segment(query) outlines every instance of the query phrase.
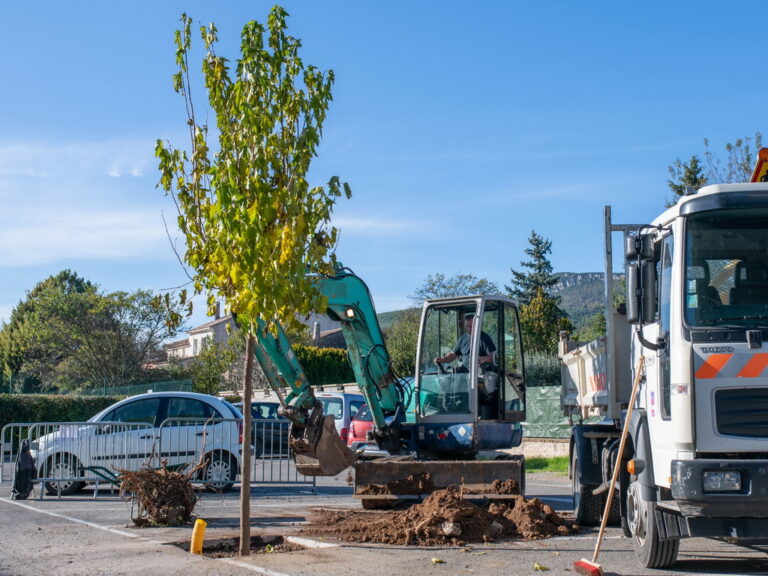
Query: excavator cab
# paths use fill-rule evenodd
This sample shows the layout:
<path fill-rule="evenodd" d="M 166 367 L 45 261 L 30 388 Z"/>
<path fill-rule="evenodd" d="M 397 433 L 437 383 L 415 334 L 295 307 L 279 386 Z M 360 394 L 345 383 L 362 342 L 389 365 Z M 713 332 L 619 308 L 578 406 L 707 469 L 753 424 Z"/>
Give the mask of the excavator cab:
<path fill-rule="evenodd" d="M 518 444 L 522 433 L 520 424 L 525 418 L 525 380 L 523 352 L 517 307 L 513 300 L 497 296 L 475 296 L 427 301 L 424 306 L 419 339 L 415 402 L 413 417 L 418 427 L 416 442 L 419 451 L 442 456 L 447 455 L 466 456 L 478 452 Z M 436 362 L 437 358 L 449 358 L 449 362 Z"/>

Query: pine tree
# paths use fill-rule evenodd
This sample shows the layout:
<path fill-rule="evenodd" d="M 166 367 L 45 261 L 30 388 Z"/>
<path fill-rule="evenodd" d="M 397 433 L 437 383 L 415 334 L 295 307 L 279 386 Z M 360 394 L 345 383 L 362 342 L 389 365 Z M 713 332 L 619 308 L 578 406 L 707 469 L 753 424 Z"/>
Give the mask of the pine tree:
<path fill-rule="evenodd" d="M 685 195 L 686 188 L 691 187 L 697 189 L 707 184 L 707 179 L 703 172 L 703 168 L 698 157 L 693 155 L 690 160 L 686 163 L 678 159 L 669 168 L 671 179 L 667 181 L 669 187 L 675 195 L 672 201 L 667 201 L 666 206 L 669 207 L 675 204 L 679 198 Z"/>
<path fill-rule="evenodd" d="M 509 295 L 517 299 L 521 305 L 528 305 L 535 297 L 539 288 L 546 294 L 557 284 L 557 277 L 553 275 L 553 269 L 547 255 L 551 253 L 551 241 L 539 236 L 533 229 L 528 241 L 530 246 L 524 250 L 531 260 L 521 262 L 521 266 L 529 271 L 518 271 L 511 268 L 512 280 L 512 285 L 504 286 Z M 559 304 L 559 298 L 553 298 L 555 304 Z"/>

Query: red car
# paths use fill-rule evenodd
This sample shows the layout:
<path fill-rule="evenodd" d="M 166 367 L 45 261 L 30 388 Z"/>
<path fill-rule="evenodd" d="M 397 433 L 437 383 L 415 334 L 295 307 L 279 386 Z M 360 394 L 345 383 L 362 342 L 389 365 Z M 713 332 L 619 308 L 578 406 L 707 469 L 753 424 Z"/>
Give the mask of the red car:
<path fill-rule="evenodd" d="M 379 448 L 372 435 L 373 427 L 373 416 L 367 404 L 363 404 L 355 415 L 350 424 L 348 439 L 348 447 L 359 453 L 361 457 L 368 458 L 373 458 L 389 456 L 388 452 Z"/>
<path fill-rule="evenodd" d="M 352 419 L 350 423 L 349 431 L 347 441 L 348 446 L 354 450 L 356 450 L 364 445 L 371 444 L 375 445 L 374 440 L 367 440 L 367 433 L 373 429 L 373 416 L 367 405 L 363 404 Z"/>

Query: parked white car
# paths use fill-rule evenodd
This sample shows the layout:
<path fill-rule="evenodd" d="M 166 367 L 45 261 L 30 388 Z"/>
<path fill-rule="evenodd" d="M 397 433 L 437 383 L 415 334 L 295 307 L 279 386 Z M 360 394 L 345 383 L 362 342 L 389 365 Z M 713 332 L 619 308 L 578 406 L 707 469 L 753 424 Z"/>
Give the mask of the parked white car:
<path fill-rule="evenodd" d="M 222 491 L 231 490 L 240 469 L 242 446 L 242 414 L 230 403 L 210 395 L 182 392 L 158 392 L 134 396 L 112 405 L 81 424 L 40 424 L 32 430 L 32 453 L 37 465 L 39 478 L 45 479 L 47 493 L 71 494 L 80 490 L 88 479 L 100 478 L 108 480 L 120 470 L 136 470 L 145 465 L 159 466 L 163 463 L 170 467 L 193 466 L 201 462 L 209 462 L 198 477 L 210 488 Z"/>

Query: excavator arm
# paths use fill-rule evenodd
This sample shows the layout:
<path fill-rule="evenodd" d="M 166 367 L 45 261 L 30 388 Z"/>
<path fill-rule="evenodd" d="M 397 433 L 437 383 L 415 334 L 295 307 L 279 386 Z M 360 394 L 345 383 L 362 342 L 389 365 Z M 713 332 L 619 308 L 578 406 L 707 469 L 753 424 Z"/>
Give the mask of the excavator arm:
<path fill-rule="evenodd" d="M 395 453 L 403 448 L 399 433 L 410 391 L 406 385 L 394 376 L 368 288 L 360 278 L 346 268 L 338 267 L 334 276 L 318 276 L 318 288 L 328 301 L 327 313 L 331 318 L 339 321 L 348 347 L 348 356 L 357 382 L 373 415 L 377 440 L 381 447 Z M 258 320 L 255 354 L 271 387 L 277 394 L 282 406 L 282 413 L 291 420 L 291 447 L 298 470 L 305 475 L 336 475 L 355 462 L 355 457 L 338 436 L 332 416 L 323 416 L 322 405 L 315 398 L 312 387 L 294 353 L 289 341 L 279 324 L 275 334 L 267 330 L 264 321 Z M 289 391 L 285 396 L 281 391 L 285 389 Z"/>
<path fill-rule="evenodd" d="M 410 399 L 411 389 L 405 381 L 396 377 L 391 368 L 391 360 L 381 332 L 370 291 L 362 280 L 347 268 L 339 267 L 333 276 L 323 277 L 319 280 L 319 290 L 327 299 L 327 314 L 333 319 L 339 321 L 347 346 L 349 360 L 357 383 L 366 400 L 373 417 L 376 440 L 380 447 L 392 453 L 400 452 L 404 448 L 400 436 L 400 425 L 405 419 L 405 409 Z"/>

